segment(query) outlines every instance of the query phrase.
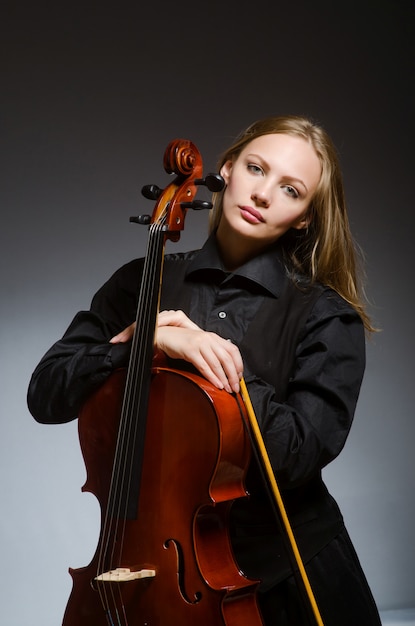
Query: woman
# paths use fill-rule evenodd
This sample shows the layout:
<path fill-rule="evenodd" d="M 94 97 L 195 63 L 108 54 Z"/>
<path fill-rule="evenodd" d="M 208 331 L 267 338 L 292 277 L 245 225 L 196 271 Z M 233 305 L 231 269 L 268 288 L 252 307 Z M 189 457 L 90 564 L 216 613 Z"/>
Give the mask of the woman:
<path fill-rule="evenodd" d="M 342 179 L 335 150 L 325 131 L 303 117 L 269 117 L 251 125 L 225 153 L 218 166 L 227 186 L 215 197 L 210 236 L 200 251 L 166 255 L 156 346 L 171 359 L 186 360 L 218 388 L 237 393 L 243 375 L 320 612 L 325 626 L 380 625 L 378 612 L 336 504 L 322 481 L 321 470 L 342 451 L 351 425 L 363 375 L 365 358 L 365 333 L 373 330 L 360 297 L 354 249 L 347 218 Z M 116 368 L 127 364 L 134 323 L 139 277 L 144 262 L 136 260 L 119 269 L 95 295 L 90 311 L 78 313 L 62 339 L 47 352 L 33 374 L 28 393 L 29 409 L 40 422 L 64 422 L 75 418 L 84 400 Z M 246 478 L 251 498 L 238 500 L 232 508 L 231 537 L 237 562 L 248 576 L 262 580 L 258 596 L 264 624 L 293 626 L 307 623 L 307 609 L 299 594 L 290 559 L 254 462 Z"/>

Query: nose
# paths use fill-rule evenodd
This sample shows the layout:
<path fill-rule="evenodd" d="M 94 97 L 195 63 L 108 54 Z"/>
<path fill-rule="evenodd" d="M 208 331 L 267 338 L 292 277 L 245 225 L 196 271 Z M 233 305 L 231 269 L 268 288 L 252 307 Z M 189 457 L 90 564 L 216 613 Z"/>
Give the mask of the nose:
<path fill-rule="evenodd" d="M 266 186 L 262 184 L 262 186 L 257 188 L 253 191 L 251 195 L 251 199 L 258 205 L 264 207 L 268 207 L 271 201 L 270 197 L 270 193 Z"/>

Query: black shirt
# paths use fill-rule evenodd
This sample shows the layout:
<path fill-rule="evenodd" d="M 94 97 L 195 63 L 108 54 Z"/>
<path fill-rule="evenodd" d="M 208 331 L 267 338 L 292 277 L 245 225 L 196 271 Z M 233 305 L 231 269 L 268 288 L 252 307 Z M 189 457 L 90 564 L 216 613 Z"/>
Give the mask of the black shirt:
<path fill-rule="evenodd" d="M 278 297 L 282 287 L 279 263 L 275 264 L 275 257 L 271 255 L 260 255 L 233 272 L 227 272 L 224 268 L 217 251 L 214 238 L 210 238 L 202 249 L 192 260 L 186 273 L 186 279 L 194 283 L 194 296 L 191 303 L 190 318 L 203 329 L 207 329 L 231 340 L 239 346 L 247 328 L 258 310 L 265 296 Z"/>
<path fill-rule="evenodd" d="M 339 454 L 345 443 L 352 421 L 364 370 L 365 348 L 363 324 L 354 309 L 332 290 L 316 285 L 309 290 L 299 280 L 296 286 L 286 270 L 278 244 L 231 273 L 225 271 L 212 236 L 200 251 L 166 255 L 161 308 L 181 308 L 203 329 L 215 332 L 239 345 L 244 361 L 244 376 L 276 475 L 283 491 L 289 515 L 305 558 L 310 558 L 341 530 L 342 519 L 336 503 L 329 495 L 321 479 L 321 469 Z M 128 363 L 129 345 L 109 345 L 108 340 L 134 321 L 143 262 L 140 258 L 121 267 L 94 296 L 90 310 L 78 313 L 64 335 L 44 356 L 33 374 L 28 393 L 29 408 L 38 421 L 49 423 L 65 422 L 76 417 L 81 406 L 90 393 L 106 379 L 112 371 Z M 251 495 L 249 502 L 237 503 L 233 510 L 232 537 L 237 555 L 243 569 L 253 576 L 263 578 L 265 589 L 289 574 L 289 565 L 283 553 L 282 541 L 254 469 L 248 478 Z"/>

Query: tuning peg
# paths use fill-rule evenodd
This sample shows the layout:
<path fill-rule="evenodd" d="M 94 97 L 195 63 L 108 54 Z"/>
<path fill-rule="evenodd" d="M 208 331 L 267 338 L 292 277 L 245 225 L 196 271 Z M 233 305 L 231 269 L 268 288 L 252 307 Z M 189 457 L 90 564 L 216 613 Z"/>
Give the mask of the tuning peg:
<path fill-rule="evenodd" d="M 188 202 L 181 202 L 180 205 L 182 209 L 204 210 L 206 209 L 208 210 L 212 209 L 212 205 L 213 206 L 211 202 L 195 200 L 194 201 Z"/>
<path fill-rule="evenodd" d="M 143 225 L 147 225 L 151 223 L 151 216 L 149 215 L 142 215 L 138 216 L 130 216 L 129 221 L 133 223 L 137 223 Z"/>
<path fill-rule="evenodd" d="M 160 196 L 161 195 L 163 190 L 156 185 L 150 184 L 152 185 L 147 185 L 143 186 L 141 192 L 144 197 L 151 200 L 157 200 Z"/>
<path fill-rule="evenodd" d="M 201 179 L 195 179 L 195 185 L 201 185 L 205 186 L 212 192 L 219 192 L 224 188 L 225 184 L 223 177 L 218 174 L 208 173 L 205 178 Z"/>

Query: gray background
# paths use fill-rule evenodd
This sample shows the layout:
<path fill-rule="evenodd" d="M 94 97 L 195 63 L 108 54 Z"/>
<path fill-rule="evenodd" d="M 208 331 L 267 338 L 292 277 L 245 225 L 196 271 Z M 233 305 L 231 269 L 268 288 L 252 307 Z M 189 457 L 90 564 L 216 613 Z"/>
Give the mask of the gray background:
<path fill-rule="evenodd" d="M 414 340 L 413 318 L 413 99 L 413 11 L 411 2 L 370 1 L 281 3 L 276 0 L 166 3 L 154 0 L 146 6 L 81 2 L 3 3 L 1 10 L 1 298 L 1 456 L 0 577 L 1 623 L 8 626 L 58 625 L 72 585 L 67 567 L 88 564 L 95 550 L 101 518 L 96 497 L 80 492 L 86 473 L 79 449 L 76 422 L 59 426 L 37 425 L 27 411 L 25 395 L 30 374 L 43 353 L 62 334 L 77 310 L 88 308 L 92 294 L 119 265 L 145 252 L 146 228 L 129 224 L 129 215 L 151 211 L 151 203 L 141 198 L 140 189 L 146 183 L 168 184 L 161 160 L 167 143 L 176 136 L 192 139 L 203 153 L 205 171 L 213 170 L 219 153 L 240 130 L 255 119 L 271 114 L 306 113 L 325 125 L 340 151 L 353 232 L 366 254 L 367 290 L 375 323 L 383 329 L 369 342 L 367 371 L 352 432 L 343 453 L 325 472 L 326 481 L 340 504 L 379 607 L 383 610 L 415 607 L 415 586 L 413 580 L 414 474 L 412 396 Z M 185 232 L 175 250 L 198 247 L 206 236 L 207 214 L 188 214 Z"/>

